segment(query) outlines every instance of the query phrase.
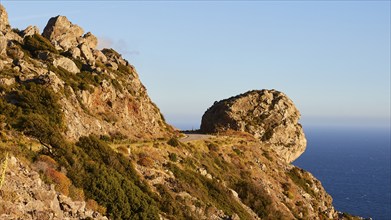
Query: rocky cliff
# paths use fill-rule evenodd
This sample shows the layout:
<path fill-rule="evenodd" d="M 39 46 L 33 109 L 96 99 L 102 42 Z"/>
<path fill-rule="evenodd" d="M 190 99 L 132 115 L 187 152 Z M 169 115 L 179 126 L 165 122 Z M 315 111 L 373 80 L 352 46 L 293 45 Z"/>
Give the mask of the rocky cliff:
<path fill-rule="evenodd" d="M 299 112 L 285 95 L 273 90 L 252 91 L 217 103 L 209 109 L 203 118 L 202 130 L 216 135 L 199 138 L 178 140 L 172 127 L 166 124 L 157 107 L 152 103 L 133 66 L 112 49 L 96 50 L 97 38 L 71 22 L 64 16 L 57 16 L 50 19 L 42 34 L 32 25 L 21 31 L 10 28 L 5 9 L 0 4 L 0 218 L 9 219 L 165 219 L 214 219 L 218 220 L 261 219 L 342 219 L 334 209 L 331 198 L 318 180 L 309 173 L 288 163 L 296 158 L 305 149 L 305 137 L 298 122 Z"/>
<path fill-rule="evenodd" d="M 158 108 L 148 97 L 146 89 L 141 82 L 135 68 L 125 60 L 115 51 L 111 49 L 96 50 L 98 40 L 92 33 L 84 33 L 83 28 L 71 23 L 64 15 L 50 18 L 41 36 L 37 27 L 31 26 L 22 31 L 10 28 L 6 12 L 2 6 L 1 13 L 0 54 L 2 61 L 0 65 L 0 86 L 6 87 L 11 91 L 21 85 L 31 82 L 36 82 L 50 87 L 59 97 L 58 103 L 61 107 L 65 123 L 64 133 L 69 139 L 76 140 L 83 135 L 96 134 L 129 137 L 140 139 L 167 137 L 173 135 L 173 128 L 166 124 Z"/>
<path fill-rule="evenodd" d="M 231 129 L 237 131 L 247 132 L 253 135 L 264 143 L 269 145 L 274 151 L 288 162 L 291 162 L 297 158 L 305 151 L 306 145 L 306 139 L 302 127 L 299 123 L 300 113 L 291 100 L 284 93 L 274 90 L 255 90 L 217 102 L 206 111 L 202 118 L 201 131 L 207 133 L 213 133 L 224 132 Z"/>

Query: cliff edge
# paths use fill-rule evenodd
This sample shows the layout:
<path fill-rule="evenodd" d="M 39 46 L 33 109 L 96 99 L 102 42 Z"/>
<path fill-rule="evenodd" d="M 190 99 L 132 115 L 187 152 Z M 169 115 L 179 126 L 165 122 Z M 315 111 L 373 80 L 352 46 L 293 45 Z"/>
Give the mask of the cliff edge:
<path fill-rule="evenodd" d="M 295 160 L 305 151 L 306 145 L 306 139 L 302 127 L 299 123 L 300 113 L 293 103 L 284 93 L 274 90 L 254 90 L 243 94 L 216 102 L 203 114 L 201 125 L 201 131 L 205 133 L 217 133 L 232 130 L 251 133 L 256 138 L 268 145 L 282 158 L 289 163 Z"/>

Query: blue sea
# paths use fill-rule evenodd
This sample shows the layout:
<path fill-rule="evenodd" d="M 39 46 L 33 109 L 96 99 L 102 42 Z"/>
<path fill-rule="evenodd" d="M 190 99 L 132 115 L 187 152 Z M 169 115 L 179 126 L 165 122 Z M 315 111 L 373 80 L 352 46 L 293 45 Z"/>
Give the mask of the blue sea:
<path fill-rule="evenodd" d="M 304 127 L 305 132 L 307 139 L 307 150 L 293 164 L 310 172 L 321 181 L 325 189 L 333 198 L 333 204 L 338 211 L 345 212 L 363 217 L 371 217 L 375 220 L 391 220 L 391 195 L 390 132 L 390 128 L 375 128 L 371 127 L 367 128 L 331 127 Z"/>

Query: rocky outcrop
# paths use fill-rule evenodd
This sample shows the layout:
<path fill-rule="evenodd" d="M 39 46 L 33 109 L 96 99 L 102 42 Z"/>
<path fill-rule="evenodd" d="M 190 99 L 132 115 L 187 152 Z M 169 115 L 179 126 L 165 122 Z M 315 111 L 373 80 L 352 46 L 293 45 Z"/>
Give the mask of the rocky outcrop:
<path fill-rule="evenodd" d="M 54 185 L 46 185 L 41 179 L 39 174 L 21 161 L 14 157 L 11 157 L 8 161 L 4 184 L 0 191 L 0 219 L 51 219 L 55 220 L 66 219 L 84 219 L 89 218 L 105 220 L 107 218 L 96 212 L 87 208 L 85 201 L 74 201 L 70 198 L 61 194 L 55 190 Z"/>
<path fill-rule="evenodd" d="M 73 24 L 64 16 L 57 16 L 50 19 L 47 24 L 43 31 L 42 35 L 51 41 L 55 45 L 57 50 L 67 50 L 78 45 L 78 39 L 83 35 L 84 31 L 81 27 Z"/>
<path fill-rule="evenodd" d="M 93 53 L 98 43 L 97 38 L 90 32 L 83 35 L 84 31 L 82 28 L 77 25 L 73 24 L 64 16 L 58 16 L 50 19 L 45 27 L 42 35 L 48 39 L 55 46 L 57 50 L 69 51 L 75 59 L 82 56 L 85 60 L 91 64 L 95 61 Z"/>
<path fill-rule="evenodd" d="M 4 7 L 0 3 L 0 32 L 3 32 L 9 29 L 10 29 L 9 26 L 8 15 Z"/>
<path fill-rule="evenodd" d="M 24 30 L 22 31 L 22 35 L 23 37 L 32 36 L 36 34 L 39 34 L 40 32 L 38 28 L 38 27 L 30 25 L 31 26 L 29 26 Z"/>
<path fill-rule="evenodd" d="M 306 139 L 304 135 L 302 127 L 299 123 L 300 113 L 290 99 L 284 93 L 274 90 L 258 90 L 245 93 L 241 95 L 217 102 L 205 112 L 202 118 L 201 131 L 207 133 L 217 133 L 232 130 L 247 132 L 251 134 L 265 143 L 269 144 L 271 148 L 277 152 L 283 159 L 289 163 L 293 161 L 303 153 L 306 147 Z"/>
<path fill-rule="evenodd" d="M 72 73 L 76 73 L 80 72 L 80 70 L 72 60 L 68 58 L 64 57 L 59 57 L 59 58 L 54 60 L 53 63 L 54 66 L 57 67 L 61 67 L 68 71 Z"/>
<path fill-rule="evenodd" d="M 0 81 L 4 85 L 16 85 L 10 81 L 19 83 L 24 82 L 37 82 L 41 84 L 46 84 L 58 95 L 65 126 L 64 133 L 70 140 L 76 140 L 80 137 L 92 134 L 101 135 L 107 135 L 140 139 L 151 139 L 174 136 L 174 129 L 165 123 L 164 119 L 158 108 L 150 99 L 145 88 L 141 82 L 134 67 L 115 51 L 111 49 L 96 50 L 97 38 L 90 32 L 84 34 L 84 30 L 76 24 L 72 24 L 65 16 L 57 16 L 49 19 L 41 37 L 36 26 L 30 26 L 20 33 L 23 38 L 9 28 L 4 33 L 0 33 L 0 53 L 3 57 L 0 68 L 6 71 L 7 75 L 0 75 Z M 2 7 L 2 24 L 8 24 L 8 19 L 5 11 Z M 20 44 L 12 41 L 17 40 Z"/>
<path fill-rule="evenodd" d="M 0 35 L 0 55 L 4 55 L 6 53 L 7 41 L 5 37 L 1 32 Z"/>
<path fill-rule="evenodd" d="M 3 5 L 0 4 L 0 38 L 2 38 L 2 34 L 6 40 L 9 41 L 13 40 L 15 41 L 22 42 L 22 39 L 18 34 L 11 30 L 11 28 L 8 19 L 8 14 L 3 6 Z"/>
<path fill-rule="evenodd" d="M 82 43 L 88 44 L 87 45 L 88 47 L 94 49 L 97 47 L 98 42 L 97 37 L 95 37 L 91 32 L 87 32 L 89 33 L 86 33 L 80 41 Z"/>

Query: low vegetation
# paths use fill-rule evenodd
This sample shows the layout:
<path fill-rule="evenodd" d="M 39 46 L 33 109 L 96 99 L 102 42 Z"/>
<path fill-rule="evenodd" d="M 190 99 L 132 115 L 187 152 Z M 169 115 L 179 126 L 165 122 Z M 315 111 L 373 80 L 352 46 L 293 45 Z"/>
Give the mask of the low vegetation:
<path fill-rule="evenodd" d="M 29 51 L 36 56 L 39 51 L 48 51 L 52 53 L 58 54 L 58 52 L 55 48 L 50 42 L 49 40 L 40 35 L 36 34 L 32 36 L 27 36 L 24 40 L 23 49 L 24 49 Z"/>
<path fill-rule="evenodd" d="M 289 172 L 288 174 L 291 179 L 295 184 L 299 186 L 306 192 L 311 195 L 315 197 L 316 196 L 315 193 L 311 187 L 313 183 L 312 182 L 307 176 L 302 169 L 295 167 L 293 167 Z"/>
<path fill-rule="evenodd" d="M 214 180 L 211 180 L 191 170 L 183 169 L 180 168 L 174 164 L 168 162 L 167 168 L 173 172 L 174 176 L 178 179 L 179 183 L 178 187 L 203 201 L 204 202 L 212 205 L 219 209 L 223 210 L 225 214 L 231 215 L 235 213 L 238 214 L 241 219 L 250 219 L 251 217 L 240 205 L 239 203 L 235 201 L 231 192 Z"/>

